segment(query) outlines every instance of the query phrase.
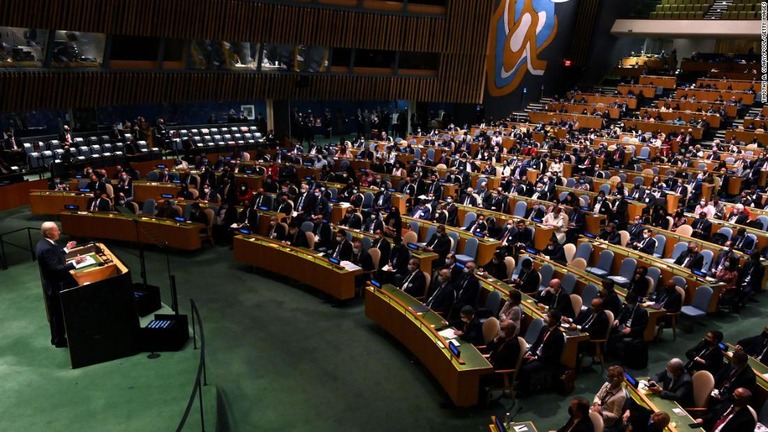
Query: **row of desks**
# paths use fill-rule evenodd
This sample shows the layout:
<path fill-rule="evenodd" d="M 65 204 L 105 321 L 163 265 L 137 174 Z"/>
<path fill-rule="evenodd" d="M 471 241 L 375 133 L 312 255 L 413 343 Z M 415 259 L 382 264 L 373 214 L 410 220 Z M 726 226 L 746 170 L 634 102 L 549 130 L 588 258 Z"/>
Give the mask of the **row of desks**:
<path fill-rule="evenodd" d="M 754 131 L 739 129 L 730 129 L 726 131 L 725 139 L 729 141 L 733 139 L 747 143 L 752 143 L 755 139 L 763 146 L 768 146 L 768 134 Z"/>
<path fill-rule="evenodd" d="M 630 119 L 627 119 L 623 121 L 626 126 L 644 131 L 645 132 L 649 131 L 653 132 L 660 131 L 666 134 L 683 131 L 686 132 L 690 129 L 694 138 L 701 139 L 703 135 L 704 128 L 688 124 L 679 125 L 667 123 L 650 122 Z"/>
<path fill-rule="evenodd" d="M 675 110 L 697 112 L 705 112 L 711 108 L 718 111 L 722 108 L 724 108 L 727 116 L 733 118 L 737 116 L 738 112 L 738 106 L 731 104 L 727 104 L 723 102 L 703 101 L 675 100 L 677 99 L 660 99 L 655 101 L 656 106 L 660 108 L 667 106 Z"/>
<path fill-rule="evenodd" d="M 531 121 L 537 123 L 549 124 L 553 122 L 557 123 L 564 122 L 569 122 L 578 123 L 580 129 L 589 129 L 602 130 L 604 120 L 601 116 L 577 114 L 568 114 L 549 112 L 529 112 L 528 114 Z"/>
<path fill-rule="evenodd" d="M 655 118 L 658 116 L 664 121 L 671 121 L 676 120 L 679 118 L 686 122 L 705 120 L 714 128 L 719 128 L 721 124 L 721 117 L 716 114 L 712 114 L 700 113 L 692 111 L 662 111 L 658 109 L 641 109 L 638 114 L 642 116 L 647 115 Z"/>

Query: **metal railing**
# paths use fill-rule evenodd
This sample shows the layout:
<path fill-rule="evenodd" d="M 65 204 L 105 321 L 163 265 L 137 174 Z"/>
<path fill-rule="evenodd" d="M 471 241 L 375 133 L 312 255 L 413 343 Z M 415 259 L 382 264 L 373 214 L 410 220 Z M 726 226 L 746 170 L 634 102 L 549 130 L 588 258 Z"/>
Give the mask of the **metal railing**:
<path fill-rule="evenodd" d="M 31 230 L 40 231 L 40 228 L 25 227 L 16 230 L 0 233 L 0 270 L 8 270 L 8 263 L 6 255 L 6 245 L 15 247 L 30 252 L 32 261 L 36 261 L 35 252 L 32 237 Z M 11 235 L 26 230 L 27 232 L 28 244 L 28 248 L 24 246 L 17 244 L 7 240 L 7 237 Z"/>
<path fill-rule="evenodd" d="M 207 378 L 205 354 L 205 346 L 204 325 L 194 300 L 190 299 L 193 336 L 194 349 L 198 350 L 197 333 L 199 329 L 200 339 L 199 347 L 200 353 L 198 367 L 192 391 L 182 417 L 176 430 L 178 432 L 183 430 L 191 411 L 197 396 L 200 414 L 201 431 L 205 431 L 205 422 L 202 387 L 207 385 Z"/>

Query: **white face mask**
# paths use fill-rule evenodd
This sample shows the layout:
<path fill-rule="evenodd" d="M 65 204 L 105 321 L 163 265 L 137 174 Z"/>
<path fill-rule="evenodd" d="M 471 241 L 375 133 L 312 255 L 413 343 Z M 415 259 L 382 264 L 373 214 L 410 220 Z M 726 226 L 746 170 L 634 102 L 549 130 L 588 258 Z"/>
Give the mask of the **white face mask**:
<path fill-rule="evenodd" d="M 645 238 L 649 238 L 650 236 L 650 234 L 643 234 L 644 239 Z"/>

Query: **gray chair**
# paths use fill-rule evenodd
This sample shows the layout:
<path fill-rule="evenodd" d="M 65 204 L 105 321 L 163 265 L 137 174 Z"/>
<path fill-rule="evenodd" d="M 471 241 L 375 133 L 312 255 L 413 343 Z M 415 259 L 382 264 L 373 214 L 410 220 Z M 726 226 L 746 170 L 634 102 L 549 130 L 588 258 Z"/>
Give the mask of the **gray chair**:
<path fill-rule="evenodd" d="M 647 270 L 647 276 L 650 277 L 653 282 L 653 286 L 656 287 L 657 292 L 659 289 L 659 280 L 661 275 L 661 271 L 659 268 L 655 267 L 649 267 Z"/>
<path fill-rule="evenodd" d="M 717 233 L 722 234 L 725 236 L 726 236 L 727 240 L 730 240 L 732 236 L 732 229 L 728 227 L 721 227 L 717 232 Z"/>
<path fill-rule="evenodd" d="M 459 242 L 459 237 L 458 233 L 451 231 L 452 232 L 448 232 L 448 237 L 452 239 L 452 252 L 456 253 L 455 252 Z"/>
<path fill-rule="evenodd" d="M 668 258 L 664 258 L 663 261 L 667 262 L 672 263 L 688 248 L 688 242 L 681 241 L 676 244 L 675 245 L 672 252 Z"/>
<path fill-rule="evenodd" d="M 539 289 L 540 291 L 544 289 L 548 286 L 554 275 L 554 267 L 547 263 L 540 266 L 539 273 L 541 277 L 541 283 Z"/>
<path fill-rule="evenodd" d="M 577 281 L 577 279 L 574 273 L 568 273 L 561 279 L 561 287 L 563 291 L 570 295 L 574 292 Z"/>
<path fill-rule="evenodd" d="M 529 260 L 533 260 L 528 256 L 524 256 L 519 259 L 515 268 L 513 272 L 512 273 L 511 278 L 513 279 L 518 277 L 521 271 L 522 265 L 524 261 Z"/>
<path fill-rule="evenodd" d="M 594 274 L 600 277 L 606 277 L 610 273 L 614 258 L 614 252 L 607 249 L 602 251 L 599 255 L 598 260 L 596 266 L 586 268 L 587 272 Z"/>
<path fill-rule="evenodd" d="M 579 245 L 572 259 L 583 258 L 587 263 L 590 262 L 593 250 L 593 246 L 589 243 L 585 242 L 580 244 Z"/>
<path fill-rule="evenodd" d="M 527 202 L 523 201 L 517 201 L 515 205 L 515 209 L 513 214 L 514 216 L 523 218 L 526 216 L 527 210 Z"/>
<path fill-rule="evenodd" d="M 304 221 L 301 226 L 301 230 L 305 232 L 309 232 L 313 231 L 314 225 L 311 221 Z"/>
<path fill-rule="evenodd" d="M 661 258 L 663 255 L 665 249 L 666 243 L 666 237 L 663 235 L 659 234 L 653 237 L 656 241 L 656 247 L 654 251 L 653 256 L 657 258 Z"/>
<path fill-rule="evenodd" d="M 766 231 L 768 231 L 768 216 L 764 215 L 761 215 L 757 217 L 756 220 L 761 222 L 762 224 L 762 229 Z"/>
<path fill-rule="evenodd" d="M 416 244 L 423 247 L 427 244 L 427 243 L 432 237 L 436 232 L 437 228 L 438 227 L 434 225 L 430 225 L 427 229 L 425 237 L 423 242 L 420 242 Z"/>
<path fill-rule="evenodd" d="M 598 296 L 599 292 L 599 288 L 594 284 L 590 283 L 590 284 L 585 285 L 581 293 L 581 297 L 585 306 L 590 305 L 592 300 Z"/>
<path fill-rule="evenodd" d="M 502 306 L 502 297 L 500 291 L 495 291 L 490 292 L 486 298 L 484 307 L 479 309 L 478 313 L 482 315 L 486 315 L 489 317 L 496 317 L 500 311 Z M 481 322 L 485 321 L 485 317 L 480 319 Z"/>
<path fill-rule="evenodd" d="M 703 258 L 703 263 L 702 268 L 701 270 L 705 272 L 709 271 L 714 255 L 712 251 L 710 250 L 705 249 L 700 252 Z"/>
<path fill-rule="evenodd" d="M 155 200 L 150 198 L 144 201 L 142 209 L 142 214 L 152 216 L 154 216 L 156 212 L 156 204 Z"/>
<path fill-rule="evenodd" d="M 477 214 L 474 212 L 469 211 L 465 215 L 463 221 L 462 227 L 467 227 L 474 222 L 477 218 Z"/>
<path fill-rule="evenodd" d="M 477 255 L 478 239 L 473 237 L 467 239 L 465 243 L 463 252 L 455 255 L 456 261 L 465 264 L 471 261 L 475 261 L 476 255 Z"/>
<path fill-rule="evenodd" d="M 530 323 L 526 332 L 524 338 L 529 345 L 532 345 L 537 339 L 541 330 L 545 325 L 544 321 L 540 318 L 536 318 Z"/>
<path fill-rule="evenodd" d="M 625 258 L 622 262 L 619 272 L 619 275 L 609 276 L 607 277 L 620 286 L 624 287 L 628 285 L 631 279 L 634 275 L 637 265 L 637 261 L 633 258 Z"/>
<path fill-rule="evenodd" d="M 713 295 L 713 290 L 707 286 L 701 286 L 696 288 L 694 296 L 690 305 L 683 306 L 681 309 L 681 314 L 694 319 L 706 316 L 709 304 Z"/>

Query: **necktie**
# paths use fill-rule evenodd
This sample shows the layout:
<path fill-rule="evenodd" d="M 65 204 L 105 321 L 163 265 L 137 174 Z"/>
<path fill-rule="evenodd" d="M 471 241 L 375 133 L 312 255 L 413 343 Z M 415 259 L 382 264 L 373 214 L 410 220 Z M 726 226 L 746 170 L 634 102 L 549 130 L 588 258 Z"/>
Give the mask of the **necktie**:
<path fill-rule="evenodd" d="M 689 254 L 686 258 L 684 262 L 683 263 L 683 267 L 687 267 L 691 260 L 692 260 L 692 256 Z"/>
<path fill-rule="evenodd" d="M 594 320 L 596 314 L 592 314 L 585 323 L 581 326 L 583 330 L 584 329 L 588 329 L 588 328 Z"/>
<path fill-rule="evenodd" d="M 427 302 L 427 306 L 431 308 L 432 305 L 437 296 L 442 290 L 445 286 L 445 284 L 442 285 L 438 287 L 438 288 L 433 295 L 429 298 Z"/>
<path fill-rule="evenodd" d="M 301 211 L 303 205 L 304 197 L 305 199 L 305 194 L 302 194 L 298 201 L 296 211 Z"/>
<path fill-rule="evenodd" d="M 98 200 L 100 199 L 95 199 L 93 202 L 92 209 L 90 210 L 94 211 L 97 211 L 98 207 Z"/>
<path fill-rule="evenodd" d="M 731 406 L 728 410 L 718 422 L 716 422 L 711 431 L 718 432 L 721 427 L 729 421 L 732 416 L 733 416 L 734 412 L 733 406 Z"/>
<path fill-rule="evenodd" d="M 334 253 L 334 258 L 336 258 L 338 259 L 340 254 L 340 250 L 342 246 L 343 243 L 339 243 L 339 244 L 336 249 Z"/>
<path fill-rule="evenodd" d="M 413 272 L 404 280 L 401 286 L 401 290 L 405 290 L 405 289 L 415 273 L 416 272 Z"/>

